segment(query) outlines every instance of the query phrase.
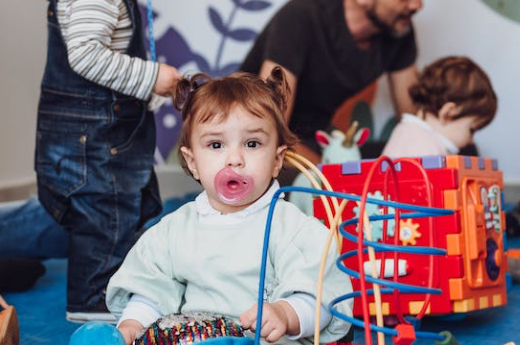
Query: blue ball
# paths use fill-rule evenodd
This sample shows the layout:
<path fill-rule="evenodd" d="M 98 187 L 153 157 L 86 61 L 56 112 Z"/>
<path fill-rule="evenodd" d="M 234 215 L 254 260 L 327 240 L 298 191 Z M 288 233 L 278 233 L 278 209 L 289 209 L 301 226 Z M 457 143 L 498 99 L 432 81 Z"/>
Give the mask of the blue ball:
<path fill-rule="evenodd" d="M 120 332 L 112 325 L 100 322 L 89 322 L 78 328 L 71 336 L 69 341 L 69 345 L 91 345 L 95 344 L 114 345 L 125 345 L 124 339 Z"/>

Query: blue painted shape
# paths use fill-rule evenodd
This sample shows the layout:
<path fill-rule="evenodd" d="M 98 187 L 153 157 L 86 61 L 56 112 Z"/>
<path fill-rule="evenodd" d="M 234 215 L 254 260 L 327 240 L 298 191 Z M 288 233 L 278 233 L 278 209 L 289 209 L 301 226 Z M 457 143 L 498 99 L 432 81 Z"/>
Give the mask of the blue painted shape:
<path fill-rule="evenodd" d="M 208 9 L 209 13 L 210 20 L 214 28 L 220 33 L 224 35 L 226 35 L 228 30 L 227 29 L 222 18 L 218 12 L 218 11 L 211 7 Z"/>
<path fill-rule="evenodd" d="M 479 157 L 478 160 L 478 167 L 480 170 L 484 170 L 485 168 L 485 159 L 483 157 Z"/>
<path fill-rule="evenodd" d="M 349 175 L 360 174 L 361 172 L 361 161 L 352 161 L 350 162 L 346 162 L 341 165 L 341 171 L 342 175 Z"/>
<path fill-rule="evenodd" d="M 471 167 L 471 157 L 469 156 L 465 156 L 464 159 L 465 168 L 468 169 L 472 168 Z"/>
<path fill-rule="evenodd" d="M 112 325 L 100 322 L 89 322 L 78 328 L 71 336 L 69 341 L 69 345 L 89 345 L 93 344 L 116 345 L 125 345 L 125 341 L 121 333 Z"/>
<path fill-rule="evenodd" d="M 270 2 L 259 0 L 252 0 L 245 2 L 241 0 L 232 0 L 235 4 L 237 6 L 243 9 L 251 11 L 260 11 L 265 9 L 271 6 Z"/>
<path fill-rule="evenodd" d="M 237 41 L 245 42 L 254 40 L 256 37 L 257 33 L 253 30 L 245 28 L 240 28 L 228 32 L 229 36 Z"/>
<path fill-rule="evenodd" d="M 498 170 L 498 163 L 497 159 L 492 159 L 492 169 L 494 170 Z"/>
<path fill-rule="evenodd" d="M 385 161 L 382 161 L 381 166 L 381 172 L 385 172 L 387 169 L 389 164 Z M 397 172 L 401 171 L 401 163 L 399 162 L 396 164 L 394 164 L 394 167 Z"/>
<path fill-rule="evenodd" d="M 423 168 L 427 170 L 430 169 L 434 169 L 445 168 L 446 166 L 446 161 L 445 156 L 437 155 L 435 156 L 425 156 L 421 158 Z"/>

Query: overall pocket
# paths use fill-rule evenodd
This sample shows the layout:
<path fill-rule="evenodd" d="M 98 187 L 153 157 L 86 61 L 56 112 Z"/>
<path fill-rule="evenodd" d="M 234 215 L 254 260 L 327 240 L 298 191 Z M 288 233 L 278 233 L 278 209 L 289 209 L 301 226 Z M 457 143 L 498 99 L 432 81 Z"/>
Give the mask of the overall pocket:
<path fill-rule="evenodd" d="M 111 108 L 113 121 L 110 125 L 109 134 L 109 140 L 111 144 L 112 152 L 116 154 L 120 154 L 129 150 L 137 140 L 142 145 L 143 135 L 147 128 L 147 117 L 152 117 L 154 116 L 147 112 L 144 103 L 134 99 L 129 99 L 127 98 L 114 101 Z M 139 155 L 139 151 L 143 150 L 146 152 L 145 148 L 139 147 L 132 153 Z"/>
<path fill-rule="evenodd" d="M 41 101 L 38 118 L 35 164 L 39 182 L 43 184 L 54 192 L 67 197 L 86 184 L 87 177 L 86 147 L 88 139 L 88 121 L 83 121 L 82 116 L 89 118 L 96 117 L 87 115 L 84 108 L 77 112 L 73 109 L 67 109 L 62 102 L 57 108 L 55 102 L 55 107 L 44 107 Z"/>

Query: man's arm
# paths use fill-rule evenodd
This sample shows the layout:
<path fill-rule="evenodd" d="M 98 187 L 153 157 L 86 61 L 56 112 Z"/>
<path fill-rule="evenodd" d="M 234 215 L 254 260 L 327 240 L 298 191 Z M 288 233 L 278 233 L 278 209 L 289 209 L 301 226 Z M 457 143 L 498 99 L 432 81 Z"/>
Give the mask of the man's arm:
<path fill-rule="evenodd" d="M 407 112 L 412 114 L 416 113 L 416 108 L 411 99 L 408 91 L 410 87 L 418 81 L 418 74 L 417 65 L 414 63 L 408 67 L 388 74 L 390 90 L 395 110 L 398 118 L 400 118 L 402 113 Z"/>

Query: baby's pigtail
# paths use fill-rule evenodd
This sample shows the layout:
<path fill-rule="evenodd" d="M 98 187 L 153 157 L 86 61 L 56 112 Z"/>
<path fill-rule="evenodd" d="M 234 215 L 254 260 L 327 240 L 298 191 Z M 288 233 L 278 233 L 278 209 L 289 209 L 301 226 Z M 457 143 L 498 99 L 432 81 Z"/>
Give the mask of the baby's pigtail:
<path fill-rule="evenodd" d="M 173 105 L 177 110 L 181 111 L 182 119 L 186 120 L 187 116 L 189 115 L 193 97 L 199 87 L 211 78 L 209 76 L 203 73 L 198 73 L 193 76 L 189 79 L 184 77 L 178 82 L 172 96 Z"/>
<path fill-rule="evenodd" d="M 269 86 L 272 91 L 273 100 L 277 103 L 282 113 L 286 112 L 288 105 L 288 101 L 291 91 L 284 72 L 280 66 L 277 66 L 272 69 L 270 74 L 266 81 L 267 85 Z"/>
<path fill-rule="evenodd" d="M 187 78 L 183 77 L 183 78 L 179 80 L 172 94 L 172 100 L 174 108 L 180 111 L 182 111 L 188 99 L 189 93 L 191 88 L 190 83 L 190 82 Z M 183 115 L 183 120 L 184 118 L 184 113 Z"/>

